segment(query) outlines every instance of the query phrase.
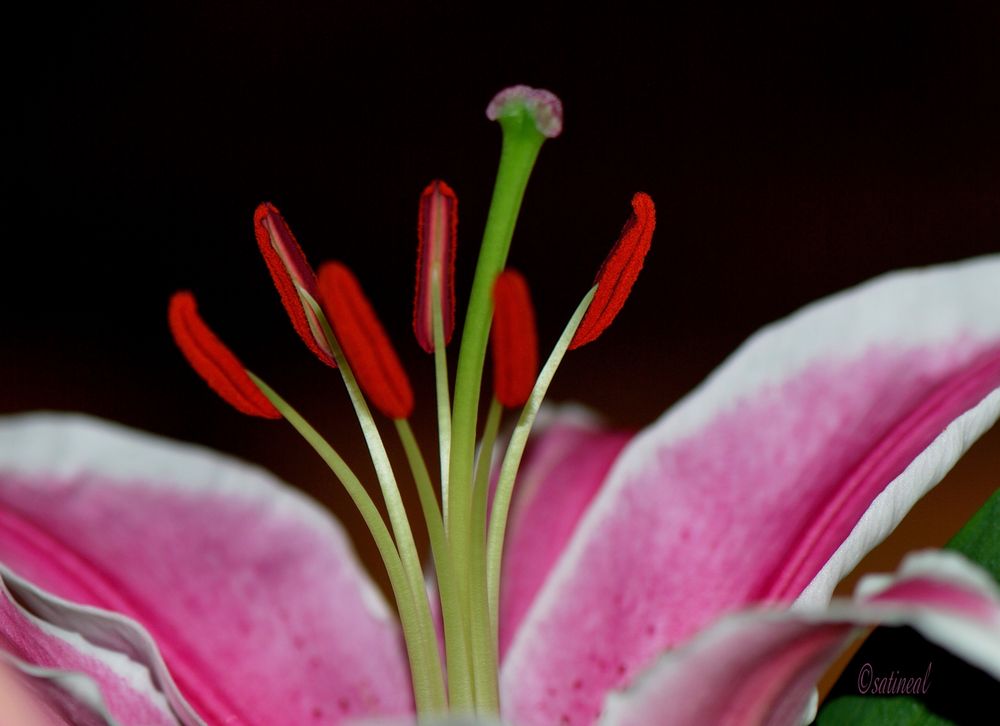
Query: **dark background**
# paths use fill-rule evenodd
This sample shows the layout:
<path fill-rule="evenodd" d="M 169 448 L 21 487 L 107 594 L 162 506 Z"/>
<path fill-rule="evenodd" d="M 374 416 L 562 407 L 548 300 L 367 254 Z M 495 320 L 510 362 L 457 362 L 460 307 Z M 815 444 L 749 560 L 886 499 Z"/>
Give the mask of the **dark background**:
<path fill-rule="evenodd" d="M 287 426 L 241 417 L 215 397 L 185 365 L 166 332 L 165 304 L 174 289 L 193 288 L 206 318 L 247 364 L 281 391 L 365 472 L 361 439 L 338 379 L 308 354 L 287 323 L 253 241 L 251 219 L 256 203 L 270 199 L 282 209 L 314 264 L 333 256 L 350 264 L 362 279 L 411 372 L 418 394 L 417 428 L 432 445 L 433 370 L 410 333 L 417 194 L 431 178 L 445 178 L 460 195 L 459 294 L 467 292 L 496 166 L 500 132 L 482 113 L 495 91 L 517 82 L 553 89 L 565 102 L 565 133 L 542 150 L 510 256 L 531 282 L 546 350 L 588 285 L 628 214 L 631 192 L 644 189 L 657 201 L 659 224 L 646 268 L 622 316 L 600 342 L 569 357 L 551 390 L 554 400 L 578 399 L 599 409 L 615 424 L 638 429 L 696 384 L 750 332 L 810 301 L 894 268 L 944 262 L 1000 249 L 1000 18 L 994 3 L 796 3 L 738 10 L 707 4 L 624 5 L 597 11 L 504 4 L 477 13 L 446 3 L 211 2 L 60 8 L 38 5 L 5 18 L 6 117 L 3 285 L 0 290 L 0 413 L 42 408 L 78 410 L 248 457 L 317 495 L 357 530 L 358 523 L 316 458 Z M 954 487 L 910 538 L 917 544 L 940 543 L 995 486 L 1000 440 L 993 436 L 971 459 L 982 462 L 977 490 Z"/>

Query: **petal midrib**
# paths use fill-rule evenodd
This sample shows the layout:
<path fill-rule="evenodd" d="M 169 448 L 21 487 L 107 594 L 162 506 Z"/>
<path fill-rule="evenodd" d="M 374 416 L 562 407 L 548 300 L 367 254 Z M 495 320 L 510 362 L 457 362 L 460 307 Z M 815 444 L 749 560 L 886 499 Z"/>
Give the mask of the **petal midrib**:
<path fill-rule="evenodd" d="M 962 373 L 949 379 L 901 419 L 871 447 L 837 489 L 837 493 L 820 508 L 815 517 L 809 519 L 798 545 L 780 564 L 779 569 L 763 582 L 758 600 L 769 602 L 790 602 L 800 594 L 817 573 L 809 570 L 809 565 L 823 546 L 824 534 L 832 528 L 846 529 L 837 541 L 843 541 L 868 507 L 860 508 L 852 506 L 869 496 L 868 506 L 885 487 L 874 493 L 870 489 L 880 481 L 887 485 L 900 476 L 922 450 L 927 448 L 957 416 L 974 407 L 991 391 L 1000 386 L 1000 348 L 993 347 L 977 356 Z M 886 474 L 884 469 L 894 458 L 902 463 Z M 905 448 L 916 448 L 912 456 L 897 456 Z M 855 514 L 853 522 L 846 522 Z"/>

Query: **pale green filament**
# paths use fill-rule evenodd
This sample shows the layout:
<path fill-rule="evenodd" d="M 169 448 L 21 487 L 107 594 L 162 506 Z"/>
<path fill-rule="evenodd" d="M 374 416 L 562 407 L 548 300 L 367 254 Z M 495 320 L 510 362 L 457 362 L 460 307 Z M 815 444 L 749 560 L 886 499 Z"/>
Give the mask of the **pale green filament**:
<path fill-rule="evenodd" d="M 475 704 L 471 676 L 473 669 L 466 643 L 464 617 L 455 587 L 456 577 L 445 537 L 442 520 L 426 464 L 408 421 L 397 419 L 395 423 L 414 477 L 427 526 L 437 578 L 445 635 L 449 700 L 451 710 L 460 713 L 471 712 Z"/>
<path fill-rule="evenodd" d="M 437 652 L 435 632 L 426 595 L 419 556 L 394 474 L 377 427 L 344 353 L 324 313 L 316 301 L 306 291 L 299 287 L 298 294 L 310 307 L 322 326 L 361 426 L 383 495 L 390 522 L 405 573 L 409 581 L 417 611 L 421 637 L 429 640 L 433 646 L 426 651 L 428 657 L 422 667 L 428 671 L 436 702 L 443 706 L 437 711 L 444 711 L 447 703 L 440 660 Z"/>
<path fill-rule="evenodd" d="M 340 481 L 358 509 L 374 540 L 387 572 L 398 609 L 412 675 L 415 701 L 419 712 L 441 712 L 445 710 L 443 695 L 433 682 L 433 669 L 427 667 L 428 652 L 436 653 L 436 643 L 431 630 L 430 637 L 420 625 L 420 617 L 416 603 L 416 598 L 425 599 L 422 587 L 418 592 L 413 592 L 392 537 L 374 503 L 355 474 L 341 457 L 307 421 L 263 381 L 251 372 L 246 371 L 254 383 L 282 415 L 314 449 L 327 464 Z"/>
<path fill-rule="evenodd" d="M 486 559 L 488 592 L 493 635 L 495 640 L 498 633 L 499 588 L 503 549 L 503 543 L 514 483 L 527 440 L 541 404 L 553 377 L 573 338 L 597 290 L 596 286 L 591 289 L 578 306 L 543 367 L 528 399 L 523 408 L 505 453 L 493 501 L 488 533 Z"/>
<path fill-rule="evenodd" d="M 435 375 L 438 423 L 442 506 L 444 523 L 446 532 L 448 525 L 449 497 L 449 468 L 452 436 L 449 385 L 443 315 L 440 295 L 441 291 L 440 267 L 432 271 L 432 322 L 434 349 Z"/>

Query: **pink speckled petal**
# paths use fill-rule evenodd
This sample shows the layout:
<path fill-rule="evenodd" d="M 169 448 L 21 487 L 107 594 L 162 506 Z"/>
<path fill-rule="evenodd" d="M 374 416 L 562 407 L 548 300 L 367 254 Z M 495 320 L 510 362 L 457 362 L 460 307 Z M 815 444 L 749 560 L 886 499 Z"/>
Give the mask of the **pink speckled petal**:
<path fill-rule="evenodd" d="M 825 602 L 837 580 L 894 527 L 918 498 L 935 484 L 999 413 L 1000 410 L 1000 258 L 991 257 L 953 265 L 889 275 L 813 305 L 752 337 L 710 379 L 626 446 L 525 617 L 504 661 L 500 685 L 507 716 L 527 726 L 557 722 L 589 723 L 597 716 L 605 693 L 628 682 L 660 652 L 680 642 L 721 615 L 756 602 Z"/>
<path fill-rule="evenodd" d="M 579 519 L 601 486 L 613 462 L 630 438 L 628 434 L 609 431 L 600 425 L 594 415 L 577 406 L 563 406 L 543 409 L 525 454 L 519 473 L 509 517 L 501 582 L 499 646 L 502 657 L 538 591 L 572 534 Z"/>
<path fill-rule="evenodd" d="M 627 692 L 610 696 L 601 722 L 602 726 L 643 726 L 659 723 L 699 726 L 707 723 L 734 726 L 798 724 L 817 680 L 857 631 L 856 626 L 906 625 L 1000 680 L 1000 593 L 987 574 L 951 552 L 927 552 L 908 557 L 898 575 L 861 584 L 854 602 L 834 602 L 825 612 L 806 609 L 753 611 L 724 618 L 680 648 L 660 658 Z M 911 677 L 925 677 L 923 670 Z"/>
<path fill-rule="evenodd" d="M 119 613 L 142 624 L 155 641 L 178 687 L 192 707 L 209 723 L 340 723 L 345 717 L 405 714 L 412 709 L 409 678 L 396 621 L 356 561 L 340 526 L 311 502 L 258 469 L 195 447 L 177 444 L 78 416 L 28 415 L 0 421 L 0 562 L 44 591 L 74 602 Z"/>
<path fill-rule="evenodd" d="M 4 661 L 37 680 L 59 670 L 66 674 L 59 683 L 54 676 L 47 679 L 47 683 L 54 686 L 45 696 L 44 704 L 50 713 L 70 723 L 105 723 L 108 714 L 121 724 L 149 726 L 170 725 L 177 723 L 163 695 L 155 688 L 145 667 L 118 653 L 95 646 L 76 633 L 64 630 L 30 614 L 13 599 L 9 591 L 0 578 L 0 652 L 4 652 Z"/>

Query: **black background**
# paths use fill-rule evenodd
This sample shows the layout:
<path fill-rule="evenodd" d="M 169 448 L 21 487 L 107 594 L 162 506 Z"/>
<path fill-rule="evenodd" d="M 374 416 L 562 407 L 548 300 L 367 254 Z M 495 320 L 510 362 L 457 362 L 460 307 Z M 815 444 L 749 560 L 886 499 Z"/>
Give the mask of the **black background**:
<path fill-rule="evenodd" d="M 646 268 L 624 313 L 601 341 L 569 357 L 551 389 L 555 400 L 578 399 L 599 409 L 615 424 L 638 429 L 698 382 L 750 332 L 810 301 L 894 268 L 948 261 L 1000 249 L 1000 18 L 994 3 L 793 3 L 738 10 L 712 4 L 640 4 L 595 10 L 507 3 L 478 10 L 442 3 L 211 2 L 33 7 L 5 18 L 6 116 L 3 284 L 0 288 L 0 413 L 42 408 L 79 410 L 251 458 L 312 492 L 357 526 L 319 462 L 285 425 L 242 417 L 223 404 L 190 372 L 171 342 L 165 323 L 166 300 L 176 288 L 194 289 L 205 317 L 246 363 L 286 395 L 365 472 L 360 437 L 338 379 L 308 354 L 288 325 L 252 239 L 251 212 L 260 200 L 279 205 L 314 263 L 335 256 L 355 268 L 410 370 L 419 397 L 416 424 L 424 443 L 433 444 L 431 366 L 410 333 L 417 195 L 431 178 L 447 179 L 460 196 L 459 294 L 467 292 L 496 166 L 500 131 L 483 116 L 492 94 L 508 84 L 523 83 L 553 89 L 565 102 L 565 133 L 545 146 L 525 201 L 510 260 L 531 282 L 545 349 L 552 343 L 627 218 L 631 193 L 646 190 L 658 203 L 658 229 Z"/>

